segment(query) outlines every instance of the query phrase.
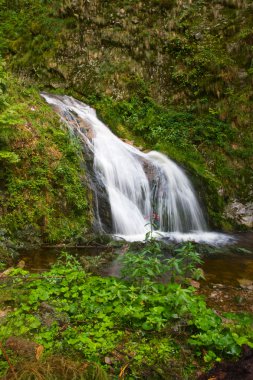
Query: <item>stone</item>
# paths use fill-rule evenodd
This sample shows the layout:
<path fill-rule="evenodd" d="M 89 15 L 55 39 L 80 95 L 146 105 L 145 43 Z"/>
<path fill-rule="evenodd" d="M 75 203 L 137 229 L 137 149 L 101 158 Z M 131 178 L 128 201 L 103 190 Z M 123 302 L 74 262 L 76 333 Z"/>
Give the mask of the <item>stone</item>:
<path fill-rule="evenodd" d="M 6 317 L 7 315 L 11 310 L 10 308 L 7 308 L 3 310 L 0 310 L 0 319 Z"/>
<path fill-rule="evenodd" d="M 190 283 L 190 285 L 197 289 L 201 288 L 200 287 L 200 283 L 194 280 L 191 280 Z"/>
<path fill-rule="evenodd" d="M 246 70 L 239 70 L 238 73 L 238 77 L 241 81 L 245 80 L 248 76 L 248 74 Z"/>
<path fill-rule="evenodd" d="M 239 282 L 241 288 L 248 290 L 253 290 L 253 282 L 252 280 L 244 279 L 240 279 L 236 280 Z"/>
<path fill-rule="evenodd" d="M 25 261 L 24 260 L 20 260 L 17 265 L 18 268 L 23 269 L 25 266 Z"/>
<path fill-rule="evenodd" d="M 233 219 L 233 220 L 239 224 L 245 225 L 246 227 L 251 228 L 253 227 L 253 203 L 249 202 L 245 204 L 242 203 L 235 199 L 230 204 L 229 203 L 225 209 L 225 217 Z"/>
<path fill-rule="evenodd" d="M 138 18 L 137 17 L 133 17 L 132 20 L 133 25 L 134 24 L 138 24 L 139 22 Z"/>
<path fill-rule="evenodd" d="M 204 39 L 203 38 L 203 36 L 201 32 L 199 32 L 194 35 L 194 36 L 197 41 L 200 40 Z"/>
<path fill-rule="evenodd" d="M 104 359 L 105 363 L 109 365 L 113 364 L 113 362 L 112 358 L 108 357 L 105 357 Z"/>
<path fill-rule="evenodd" d="M 12 272 L 14 268 L 12 267 L 9 268 L 4 271 L 5 272 L 0 273 L 0 279 L 2 277 L 6 277 Z"/>

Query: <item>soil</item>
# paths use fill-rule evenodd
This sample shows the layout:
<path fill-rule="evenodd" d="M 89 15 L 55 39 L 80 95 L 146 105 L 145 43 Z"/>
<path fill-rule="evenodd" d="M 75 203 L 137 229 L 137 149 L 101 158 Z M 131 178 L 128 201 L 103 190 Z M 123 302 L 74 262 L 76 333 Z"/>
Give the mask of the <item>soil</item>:
<path fill-rule="evenodd" d="M 245 313 L 253 313 L 253 293 L 251 285 L 243 287 L 223 284 L 219 284 L 207 283 L 201 282 L 199 290 L 198 288 L 198 293 L 204 295 L 207 305 L 215 310 L 219 313 L 226 312 Z"/>
<path fill-rule="evenodd" d="M 238 361 L 234 362 L 223 362 L 218 364 L 206 374 L 201 375 L 197 380 L 253 380 L 253 349 L 252 349 L 245 345 L 243 348 L 243 352 L 241 357 Z"/>

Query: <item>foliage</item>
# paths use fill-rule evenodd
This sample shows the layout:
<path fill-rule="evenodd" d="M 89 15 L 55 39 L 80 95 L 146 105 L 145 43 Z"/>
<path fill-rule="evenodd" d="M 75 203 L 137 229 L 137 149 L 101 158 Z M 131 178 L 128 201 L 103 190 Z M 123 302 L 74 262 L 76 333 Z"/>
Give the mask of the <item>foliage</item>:
<path fill-rule="evenodd" d="M 22 0 L 11 2 L 7 0 L 2 2 L 0 16 L 2 26 L 0 30 L 0 43 L 2 52 L 5 53 L 9 51 L 19 55 L 16 67 L 22 73 L 26 69 L 42 79 L 45 72 L 42 67 L 45 62 L 51 55 L 49 50 L 53 48 L 56 41 L 54 38 L 59 32 L 61 23 L 54 16 L 54 8 L 51 2 L 40 1 Z M 33 67 L 29 67 L 31 61 Z M 47 11 L 50 6 L 50 12 Z"/>
<path fill-rule="evenodd" d="M 123 266 L 121 271 L 123 278 L 130 282 L 142 285 L 150 281 L 153 281 L 165 275 L 172 282 L 176 281 L 182 283 L 187 282 L 188 277 L 198 280 L 203 277 L 202 270 L 196 266 L 201 264 L 200 254 L 195 251 L 192 243 L 184 244 L 182 247 L 175 250 L 176 256 L 165 259 L 160 243 L 154 239 L 150 239 L 142 251 L 140 252 L 133 252 L 129 251 L 118 259 L 122 262 Z"/>
<path fill-rule="evenodd" d="M 140 145 L 147 149 L 154 149 L 162 151 L 185 167 L 194 175 L 195 185 L 202 196 L 206 205 L 210 220 L 213 225 L 220 228 L 225 228 L 229 227 L 223 220 L 222 214 L 225 203 L 228 199 L 236 197 L 248 199 L 248 190 L 252 176 L 252 171 L 250 161 L 252 154 L 252 144 L 247 143 L 252 140 L 250 135 L 240 144 L 241 148 L 238 147 L 238 140 L 241 136 L 241 131 L 235 128 L 226 120 L 221 120 L 218 114 L 211 109 L 206 114 L 200 115 L 194 110 L 188 110 L 182 107 L 172 108 L 161 106 L 147 95 L 143 97 L 133 96 L 127 99 L 121 100 L 100 96 L 96 99 L 92 98 L 86 100 L 92 102 L 102 119 L 121 137 L 128 140 L 134 140 L 136 145 Z M 243 161 L 238 169 L 240 159 Z M 218 194 L 222 190 L 222 197 Z M 232 164 L 235 159 L 236 165 Z"/>
<path fill-rule="evenodd" d="M 157 149 L 164 152 L 187 168 L 195 175 L 212 223 L 217 228 L 232 228 L 222 216 L 225 203 L 235 198 L 244 202 L 250 201 L 252 182 L 252 115 L 251 111 L 252 85 L 252 40 L 250 2 L 223 1 L 210 4 L 207 0 L 191 2 L 184 0 L 181 5 L 171 0 L 158 1 L 150 0 L 148 8 L 131 0 L 109 2 L 65 1 L 60 3 L 56 1 L 24 0 L 12 2 L 1 0 L 0 44 L 2 52 L 10 67 L 28 82 L 36 80 L 41 88 L 48 88 L 52 91 L 74 95 L 95 106 L 104 120 L 123 138 L 131 139 L 148 149 Z M 5 88 L 6 78 L 2 79 Z"/>
<path fill-rule="evenodd" d="M 5 95 L 7 84 L 7 75 L 6 71 L 4 67 L 4 63 L 0 54 L 0 112 L 2 109 L 6 104 L 6 95 Z"/>
<path fill-rule="evenodd" d="M 1 287 L 2 292 L 11 286 L 13 311 L 5 317 L 0 327 L 0 337 L 4 343 L 9 336 L 24 336 L 44 346 L 46 356 L 53 353 L 59 355 L 68 352 L 69 356 L 78 357 L 83 361 L 104 363 L 104 357 L 111 363 L 103 366 L 106 368 L 113 367 L 115 375 L 119 374 L 123 365 L 131 358 L 127 372 L 142 377 L 145 369 L 160 368 L 162 376 L 167 371 L 174 358 L 181 360 L 183 347 L 195 347 L 195 354 L 206 361 L 220 360 L 221 357 L 239 355 L 241 343 L 253 346 L 253 337 L 250 319 L 230 315 L 225 321 L 213 311 L 207 307 L 203 299 L 195 294 L 193 287 L 183 287 L 177 283 L 160 284 L 150 279 L 162 270 L 160 265 L 152 259 L 144 261 L 144 265 L 150 269 L 153 276 L 149 277 L 149 271 L 145 271 L 146 281 L 139 282 L 140 273 L 136 273 L 137 279 L 130 284 L 118 279 L 92 276 L 82 271 L 80 265 L 76 259 L 65 253 L 57 264 L 48 272 L 39 275 L 32 275 L 21 269 L 14 269 Z M 185 251 L 188 256 L 189 248 L 182 247 L 180 254 Z M 177 333 L 180 332 L 180 340 Z"/>
<path fill-rule="evenodd" d="M 82 156 L 81 149 L 77 141 L 69 135 L 67 129 L 63 126 L 50 108 L 46 106 L 35 88 L 25 88 L 14 77 L 8 79 L 8 90 L 5 95 L 7 101 L 0 115 L 0 159 L 1 165 L 0 176 L 2 185 L 0 190 L 2 194 L 0 202 L 1 218 L 0 226 L 6 229 L 18 240 L 37 244 L 41 239 L 49 242 L 63 241 L 83 232 L 87 228 L 89 221 L 87 195 L 82 183 L 85 177 L 82 162 Z"/>
<path fill-rule="evenodd" d="M 12 152 L 5 151 L 1 151 L 0 154 L 0 162 L 1 160 L 3 164 L 15 164 L 19 162 L 19 156 L 16 154 Z"/>

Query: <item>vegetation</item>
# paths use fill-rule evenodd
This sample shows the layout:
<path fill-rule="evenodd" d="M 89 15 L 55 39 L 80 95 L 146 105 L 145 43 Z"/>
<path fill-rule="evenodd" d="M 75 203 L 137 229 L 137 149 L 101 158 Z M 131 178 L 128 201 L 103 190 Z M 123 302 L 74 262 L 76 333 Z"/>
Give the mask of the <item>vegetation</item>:
<path fill-rule="evenodd" d="M 118 134 L 141 144 L 147 148 L 161 150 L 189 169 L 197 178 L 196 182 L 206 204 L 211 223 L 216 227 L 231 228 L 231 222 L 223 214 L 224 206 L 235 199 L 245 203 L 251 201 L 252 181 L 252 108 L 252 5 L 249 0 L 237 1 L 199 1 L 159 1 L 149 0 L 147 6 L 133 1 L 94 2 L 82 1 L 61 1 L 20 0 L 12 3 L 1 0 L 0 47 L 9 67 L 25 79 L 28 84 L 36 79 L 38 86 L 54 91 L 74 94 L 92 104 L 99 110 L 101 115 Z M 6 162 L 18 159 L 14 155 L 3 158 Z"/>
<path fill-rule="evenodd" d="M 171 379 L 180 379 L 193 378 L 197 368 L 215 360 L 219 361 L 225 357 L 239 356 L 241 344 L 253 345 L 252 320 L 250 316 L 229 314 L 222 316 L 207 307 L 202 297 L 196 295 L 194 288 L 185 283 L 185 277 L 196 273 L 196 264 L 200 261 L 191 244 L 183 245 L 174 258 L 167 259 L 165 267 L 170 274 L 176 272 L 170 282 L 163 284 L 156 279 L 164 273 L 164 266 L 152 254 L 160 250 L 157 242 L 151 242 L 140 254 L 134 262 L 132 253 L 127 253 L 124 258 L 123 275 L 126 279 L 106 278 L 92 275 L 82 270 L 79 263 L 74 257 L 64 253 L 57 264 L 49 271 L 38 276 L 18 268 L 10 271 L 1 286 L 2 307 L 8 305 L 12 312 L 6 315 L 0 326 L 0 334 L 2 343 L 10 348 L 10 337 L 20 337 L 8 352 L 9 360 L 18 368 L 25 370 L 27 364 L 20 364 L 20 358 L 16 357 L 18 342 L 32 341 L 44 349 L 37 365 L 32 363 L 39 372 L 44 362 L 44 371 L 51 369 L 45 364 L 53 361 L 52 354 L 63 358 L 67 351 L 66 366 L 75 357 L 75 367 L 81 369 L 81 363 L 90 363 L 87 368 L 98 363 L 108 374 L 109 378 L 124 377 L 128 379 L 146 378 L 151 379 L 168 379 L 168 372 Z M 8 365 L 2 350 L 1 365 L 3 375 Z M 129 265 L 132 269 L 131 276 L 125 276 Z M 139 266 L 139 256 L 145 265 Z M 193 357 L 197 364 L 192 364 Z"/>
<path fill-rule="evenodd" d="M 238 168 L 231 165 L 234 154 L 230 147 L 238 140 L 238 131 L 234 130 L 228 122 L 221 121 L 211 110 L 205 115 L 199 116 L 189 111 L 169 108 L 159 105 L 148 96 L 140 97 L 137 96 L 121 101 L 106 97 L 88 99 L 99 112 L 101 116 L 114 131 L 123 138 L 134 140 L 137 144 L 166 153 L 186 168 L 190 173 L 194 174 L 197 189 L 207 208 L 211 224 L 217 227 L 226 229 L 228 225 L 221 213 L 227 199 L 236 197 L 237 192 L 247 197 L 247 188 L 244 181 L 251 181 L 251 167 L 245 164 L 252 153 L 252 146 L 245 147 L 243 151 L 245 161 L 244 174 L 243 178 L 238 177 Z M 219 191 L 223 189 L 223 197 L 219 196 Z M 231 188 L 231 181 L 235 184 Z M 221 155 L 222 150 L 226 155 Z"/>
<path fill-rule="evenodd" d="M 81 242 L 92 223 L 92 197 L 87 186 L 82 148 L 38 94 L 41 90 L 72 95 L 94 106 L 103 120 L 123 139 L 132 140 L 145 149 L 158 149 L 179 162 L 193 176 L 196 187 L 207 208 L 211 224 L 218 228 L 231 229 L 236 225 L 223 214 L 225 205 L 236 199 L 243 203 L 252 201 L 252 80 L 253 72 L 252 49 L 252 5 L 250 0 L 181 0 L 114 1 L 54 0 L 0 0 L 0 271 L 13 264 L 17 247 L 54 243 Z M 1 273 L 0 294 L 0 373 L 3 379 L 43 380 L 64 379 L 167 379 L 195 379 L 199 370 L 206 370 L 216 361 L 238 357 L 244 344 L 253 347 L 252 314 L 222 314 L 209 308 L 191 285 L 193 280 L 202 279 L 201 258 L 190 243 L 179 247 L 171 256 L 164 256 L 160 243 L 153 240 L 151 235 L 151 240 L 137 253 L 132 248 L 118 262 L 122 267 L 121 278 L 100 277 L 98 268 L 105 257 L 78 260 L 67 253 L 45 274 L 32 274 L 19 267 Z"/>
<path fill-rule="evenodd" d="M 35 88 L 25 88 L 19 80 L 7 73 L 2 64 L 0 73 L 2 86 L 0 96 L 1 111 L 0 118 L 0 156 L 1 168 L 0 172 L 1 186 L 0 214 L 1 216 L 0 227 L 3 231 L 3 235 L 8 236 L 15 240 L 32 244 L 37 244 L 41 241 L 56 242 L 69 240 L 75 236 L 84 233 L 88 226 L 91 218 L 87 201 L 87 193 L 83 186 L 85 174 L 81 164 L 83 159 L 81 149 L 77 141 L 70 137 L 66 128 L 62 126 L 54 113 L 43 101 Z"/>

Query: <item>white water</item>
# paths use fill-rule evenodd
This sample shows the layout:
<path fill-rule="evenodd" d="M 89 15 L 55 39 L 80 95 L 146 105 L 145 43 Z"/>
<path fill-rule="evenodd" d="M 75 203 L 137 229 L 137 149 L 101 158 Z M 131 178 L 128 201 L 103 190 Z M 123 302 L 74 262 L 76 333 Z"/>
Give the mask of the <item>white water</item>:
<path fill-rule="evenodd" d="M 43 94 L 42 95 L 48 103 L 52 105 L 68 125 L 71 130 L 75 130 L 94 155 L 94 170 L 97 176 L 103 183 L 108 194 L 113 224 L 113 234 L 129 241 L 144 240 L 146 234 L 151 228 L 151 221 L 156 223 L 155 235 L 166 237 L 179 241 L 194 240 L 200 242 L 207 242 L 213 244 L 222 244 L 227 243 L 229 239 L 226 235 L 208 232 L 205 220 L 192 186 L 184 171 L 174 162 L 162 154 L 154 151 L 147 154 L 140 151 L 134 147 L 121 141 L 97 118 L 95 110 L 71 97 Z"/>

